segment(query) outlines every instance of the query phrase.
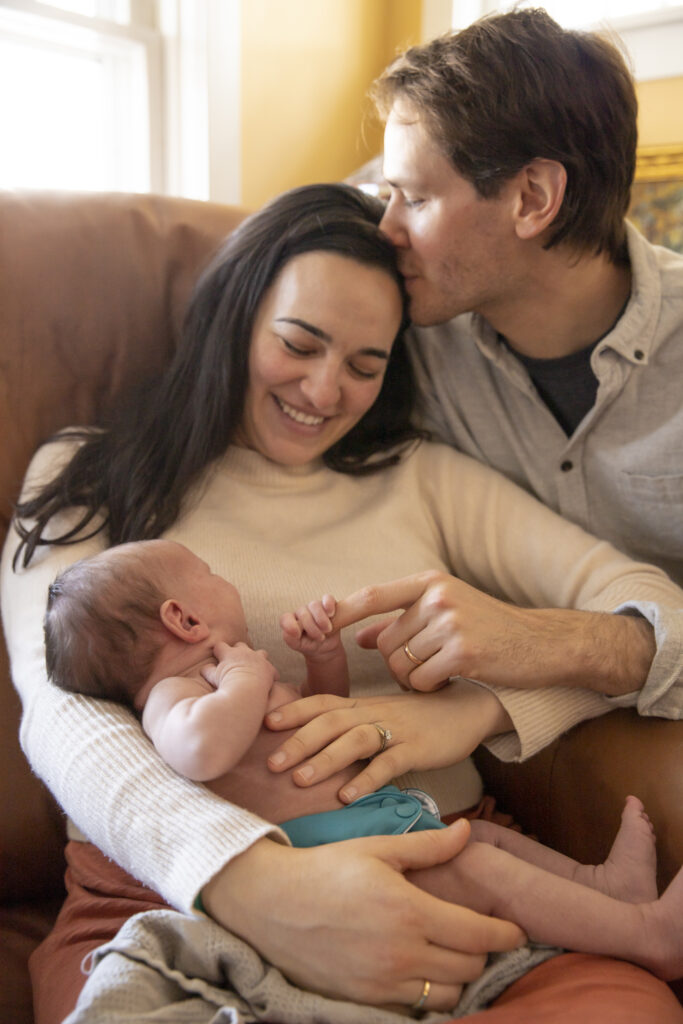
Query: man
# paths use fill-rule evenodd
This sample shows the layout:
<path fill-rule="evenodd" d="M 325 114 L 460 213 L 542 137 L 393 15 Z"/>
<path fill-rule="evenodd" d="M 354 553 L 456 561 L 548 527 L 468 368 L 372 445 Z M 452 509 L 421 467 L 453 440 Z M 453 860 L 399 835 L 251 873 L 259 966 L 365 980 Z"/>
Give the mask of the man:
<path fill-rule="evenodd" d="M 409 50 L 389 67 L 375 85 L 375 102 L 386 121 L 384 170 L 391 192 L 383 226 L 399 249 L 415 325 L 414 354 L 424 399 L 424 417 L 435 436 L 504 472 L 557 511 L 636 558 L 658 564 L 683 584 L 683 409 L 678 384 L 683 366 L 683 257 L 651 245 L 625 220 L 635 165 L 637 104 L 632 79 L 617 48 L 595 34 L 562 30 L 543 10 L 519 10 L 482 19 L 465 29 Z"/>

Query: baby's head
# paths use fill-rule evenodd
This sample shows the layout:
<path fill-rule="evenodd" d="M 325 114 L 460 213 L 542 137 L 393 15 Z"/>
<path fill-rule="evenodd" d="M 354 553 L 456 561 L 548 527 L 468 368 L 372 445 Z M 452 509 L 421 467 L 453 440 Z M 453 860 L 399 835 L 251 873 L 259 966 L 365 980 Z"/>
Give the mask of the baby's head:
<path fill-rule="evenodd" d="M 56 685 L 70 692 L 133 704 L 136 695 L 147 682 L 162 648 L 173 639 L 190 643 L 213 637 L 233 642 L 246 639 L 247 632 L 241 603 L 234 587 L 220 577 L 212 575 L 209 566 L 182 545 L 165 539 L 123 544 L 69 566 L 50 584 L 45 622 L 46 661 L 49 676 Z M 228 626 L 228 636 L 216 633 Z"/>

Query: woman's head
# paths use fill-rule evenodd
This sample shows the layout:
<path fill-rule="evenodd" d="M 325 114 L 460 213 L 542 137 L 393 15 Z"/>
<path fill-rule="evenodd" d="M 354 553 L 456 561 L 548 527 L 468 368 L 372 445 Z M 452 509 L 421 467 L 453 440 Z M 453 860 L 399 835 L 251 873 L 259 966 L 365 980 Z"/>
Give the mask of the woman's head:
<path fill-rule="evenodd" d="M 176 360 L 175 377 L 189 389 L 192 432 L 214 439 L 210 457 L 218 457 L 229 443 L 238 439 L 278 461 L 301 462 L 330 450 L 348 434 L 380 395 L 380 409 L 356 434 L 364 447 L 372 437 L 374 450 L 395 431 L 397 405 L 402 427 L 411 396 L 403 393 L 410 381 L 402 339 L 392 348 L 405 323 L 405 295 L 393 247 L 378 229 L 383 204 L 350 187 L 342 185 L 313 185 L 286 192 L 243 223 L 229 238 L 200 280 L 188 312 L 184 345 Z M 336 397 L 314 395 L 310 376 L 326 362 L 327 378 L 337 355 L 346 369 L 338 375 L 339 392 Z M 288 368 L 273 370 L 266 340 L 290 356 Z M 340 446 L 352 456 L 355 437 Z M 298 384 L 295 349 L 307 352 L 298 358 Z M 280 430 L 285 438 L 283 446 L 276 442 Z M 265 427 L 270 439 L 262 437 L 261 425 Z M 312 424 L 322 416 L 324 424 Z"/>
<path fill-rule="evenodd" d="M 350 186 L 315 184 L 287 192 L 248 219 L 231 235 L 198 282 L 187 312 L 182 341 L 165 374 L 118 404 L 100 431 L 74 432 L 81 445 L 67 466 L 34 498 L 17 506 L 17 525 L 22 541 L 15 557 L 28 565 L 37 544 L 70 543 L 80 530 L 107 531 L 110 544 L 160 537 L 179 518 L 186 496 L 231 443 L 249 443 L 272 458 L 299 464 L 319 455 L 335 471 L 357 474 L 374 472 L 396 462 L 406 444 L 425 434 L 411 423 L 415 398 L 414 379 L 402 335 L 406 304 L 393 246 L 378 228 L 384 205 Z M 337 403 L 321 399 L 290 370 L 273 376 L 257 356 L 254 338 L 263 339 L 273 302 L 291 291 L 293 281 L 306 286 L 306 309 L 290 319 L 315 319 L 323 332 L 344 343 L 330 346 L 321 338 L 322 351 L 334 358 L 343 353 L 340 374 L 349 386 Z M 295 447 L 281 448 L 277 425 L 268 420 L 265 442 L 252 429 L 264 421 L 258 394 L 272 415 L 280 414 L 283 433 L 299 430 Z M 82 516 L 61 539 L 45 528 L 57 513 L 72 506 L 82 508 Z M 324 412 L 325 429 L 295 426 L 296 420 L 317 418 Z M 371 381 L 362 375 L 380 369 Z M 308 355 L 298 365 L 308 365 Z"/>

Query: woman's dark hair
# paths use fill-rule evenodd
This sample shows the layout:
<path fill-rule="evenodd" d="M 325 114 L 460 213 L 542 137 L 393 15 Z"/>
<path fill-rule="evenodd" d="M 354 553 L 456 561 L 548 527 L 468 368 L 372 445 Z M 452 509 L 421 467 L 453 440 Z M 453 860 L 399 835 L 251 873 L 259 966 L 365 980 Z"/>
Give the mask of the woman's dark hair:
<path fill-rule="evenodd" d="M 64 469 L 36 495 L 17 505 L 15 521 L 21 540 L 14 560 L 28 566 L 37 545 L 68 544 L 105 529 L 110 544 L 160 537 L 178 518 L 185 495 L 234 439 L 241 423 L 248 384 L 248 358 L 253 326 L 264 295 L 285 265 L 296 256 L 313 251 L 331 252 L 385 271 L 396 281 L 403 298 L 404 317 L 389 360 L 381 391 L 373 406 L 351 430 L 323 455 L 324 462 L 335 471 L 354 474 L 373 472 L 395 463 L 406 444 L 425 434 L 410 424 L 416 389 L 403 338 L 407 304 L 393 246 L 377 228 L 384 209 L 381 202 L 347 185 L 310 185 L 287 192 L 247 219 L 232 233 L 198 281 L 186 315 L 182 341 L 166 372 L 117 405 L 112 417 L 98 429 L 69 430 L 58 435 L 83 442 Z M 56 537 L 45 535 L 48 522 L 63 509 L 76 507 L 83 512 L 68 531 Z"/>

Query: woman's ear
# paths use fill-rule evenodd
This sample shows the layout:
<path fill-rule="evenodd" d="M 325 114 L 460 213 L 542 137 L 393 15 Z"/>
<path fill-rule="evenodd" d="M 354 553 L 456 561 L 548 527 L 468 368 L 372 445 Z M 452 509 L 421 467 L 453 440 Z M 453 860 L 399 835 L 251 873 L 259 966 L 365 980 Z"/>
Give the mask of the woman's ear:
<path fill-rule="evenodd" d="M 518 190 L 514 212 L 516 236 L 523 240 L 535 238 L 550 226 L 559 212 L 564 198 L 567 181 L 566 168 L 558 161 L 536 158 L 523 168 L 518 175 Z"/>
<path fill-rule="evenodd" d="M 208 625 L 192 613 L 190 609 L 181 602 L 174 599 L 167 599 L 161 606 L 159 615 L 162 623 L 167 630 L 183 642 L 192 644 L 205 640 L 209 634 L 209 629 Z"/>

